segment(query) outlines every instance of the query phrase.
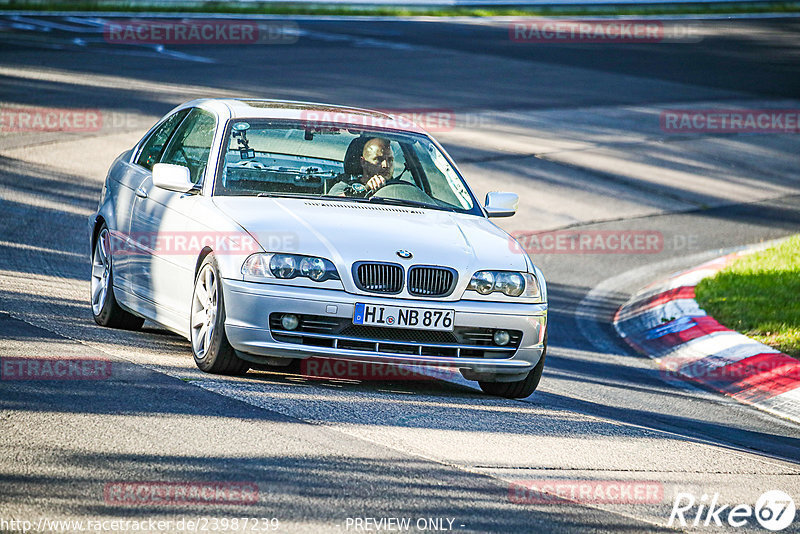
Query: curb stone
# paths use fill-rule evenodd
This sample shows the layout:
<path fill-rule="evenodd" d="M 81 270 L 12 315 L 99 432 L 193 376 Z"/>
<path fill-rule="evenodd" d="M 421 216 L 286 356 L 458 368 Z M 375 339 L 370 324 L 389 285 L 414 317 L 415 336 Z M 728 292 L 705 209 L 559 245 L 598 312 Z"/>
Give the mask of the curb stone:
<path fill-rule="evenodd" d="M 702 279 L 714 275 L 740 257 L 767 247 L 762 245 L 723 256 L 644 287 L 631 297 L 615 314 L 613 324 L 619 335 L 634 349 L 654 359 L 665 374 L 697 382 L 744 403 L 800 424 L 800 361 L 723 326 L 701 309 L 695 299 L 695 287 Z"/>

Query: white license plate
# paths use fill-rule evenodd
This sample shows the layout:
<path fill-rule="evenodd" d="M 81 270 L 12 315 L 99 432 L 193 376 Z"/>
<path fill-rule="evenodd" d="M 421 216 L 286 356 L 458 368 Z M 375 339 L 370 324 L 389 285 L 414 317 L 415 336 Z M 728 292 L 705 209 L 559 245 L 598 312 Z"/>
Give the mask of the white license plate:
<path fill-rule="evenodd" d="M 452 331 L 454 320 L 454 310 L 399 307 L 366 304 L 362 303 L 356 303 L 352 324 L 429 330 Z"/>

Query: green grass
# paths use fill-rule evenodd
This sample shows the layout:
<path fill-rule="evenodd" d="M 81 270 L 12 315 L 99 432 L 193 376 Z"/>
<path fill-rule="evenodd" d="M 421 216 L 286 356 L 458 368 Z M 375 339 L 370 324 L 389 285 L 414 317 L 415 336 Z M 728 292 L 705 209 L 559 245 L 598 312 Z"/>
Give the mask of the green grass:
<path fill-rule="evenodd" d="M 585 6 L 576 5 L 523 7 L 473 6 L 468 7 L 361 5 L 333 5 L 321 3 L 283 3 L 257 2 L 189 1 L 178 4 L 171 4 L 157 1 L 91 0 L 63 1 L 55 0 L 0 0 L 0 10 L 61 11 L 79 12 L 84 11 L 177 13 L 202 13 L 301 15 L 367 15 L 390 16 L 477 16 L 591 16 L 614 15 L 653 15 L 771 13 L 800 13 L 800 2 L 739 2 L 648 5 L 619 5 Z"/>
<path fill-rule="evenodd" d="M 701 281 L 696 288 L 696 298 L 701 307 L 723 325 L 740 332 L 796 358 L 800 358 L 800 234 L 775 247 L 741 258 L 714 276 Z"/>

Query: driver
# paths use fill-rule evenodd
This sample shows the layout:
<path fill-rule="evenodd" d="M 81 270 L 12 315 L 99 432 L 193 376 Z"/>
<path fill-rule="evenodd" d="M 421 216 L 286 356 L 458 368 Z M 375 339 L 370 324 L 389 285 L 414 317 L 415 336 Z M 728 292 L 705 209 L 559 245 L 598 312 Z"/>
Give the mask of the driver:
<path fill-rule="evenodd" d="M 394 156 L 389 139 L 374 137 L 365 142 L 360 158 L 361 174 L 351 181 L 341 181 L 331 187 L 327 195 L 336 196 L 361 197 L 373 193 L 385 185 L 388 180 L 392 179 L 394 168 Z"/>

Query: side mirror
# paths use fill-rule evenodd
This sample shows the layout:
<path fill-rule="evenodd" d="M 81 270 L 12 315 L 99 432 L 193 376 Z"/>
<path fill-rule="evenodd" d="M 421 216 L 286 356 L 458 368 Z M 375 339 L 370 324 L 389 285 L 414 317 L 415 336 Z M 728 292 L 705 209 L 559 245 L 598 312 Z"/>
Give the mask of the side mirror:
<path fill-rule="evenodd" d="M 185 193 L 193 189 L 195 185 L 191 182 L 190 171 L 187 167 L 172 164 L 156 163 L 153 168 L 152 177 L 154 186 L 167 190 Z"/>
<path fill-rule="evenodd" d="M 509 217 L 514 215 L 517 210 L 519 202 L 519 197 L 516 193 L 506 192 L 490 192 L 486 194 L 485 203 L 485 207 L 488 217 Z"/>

